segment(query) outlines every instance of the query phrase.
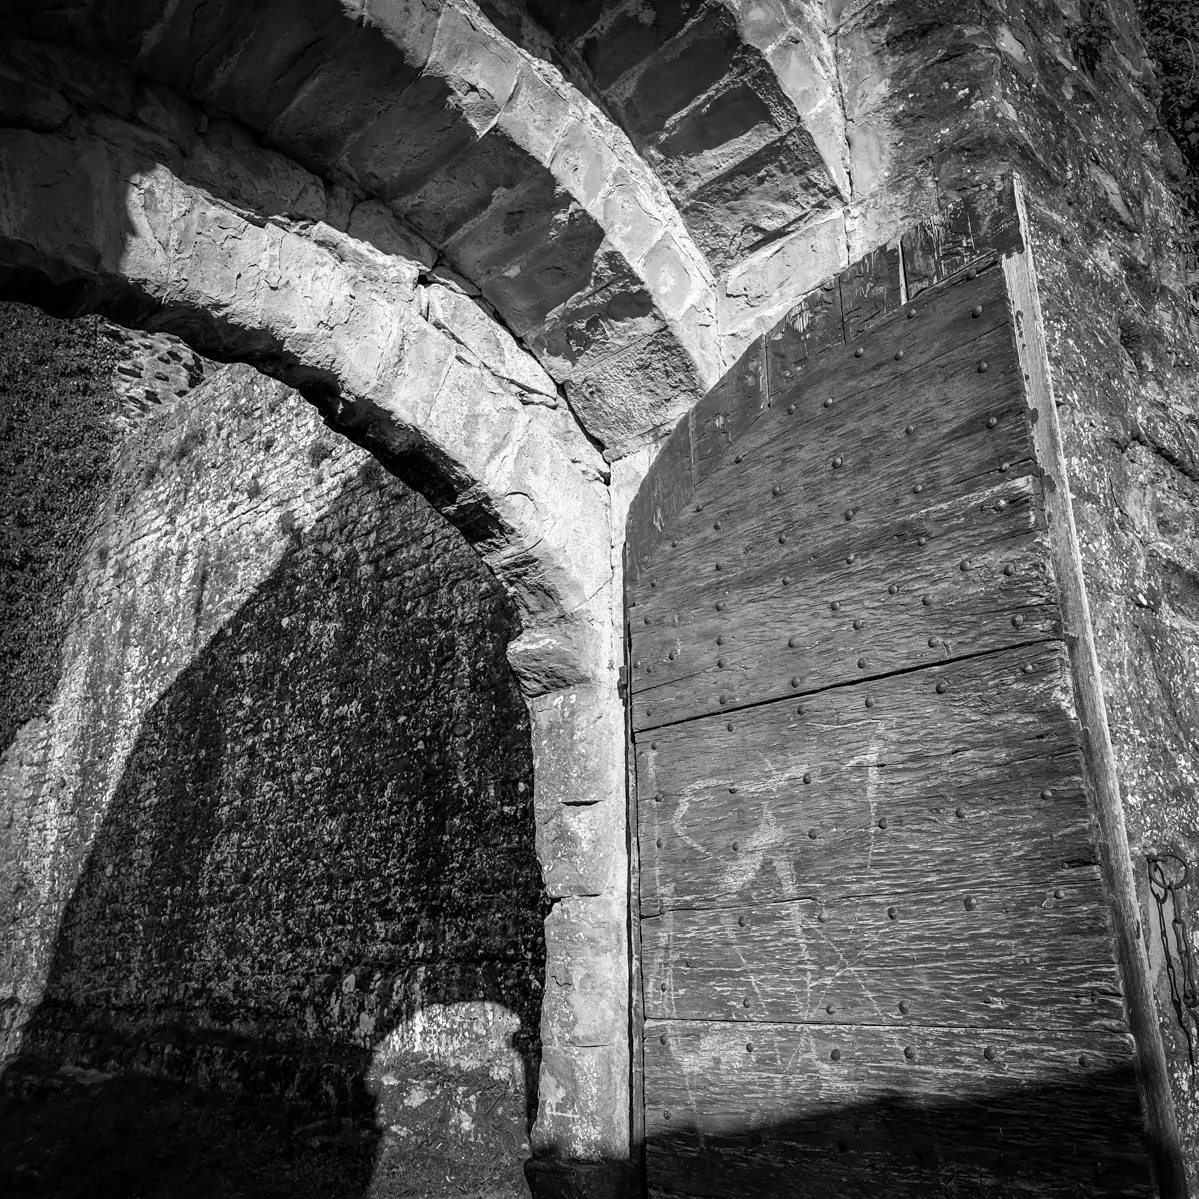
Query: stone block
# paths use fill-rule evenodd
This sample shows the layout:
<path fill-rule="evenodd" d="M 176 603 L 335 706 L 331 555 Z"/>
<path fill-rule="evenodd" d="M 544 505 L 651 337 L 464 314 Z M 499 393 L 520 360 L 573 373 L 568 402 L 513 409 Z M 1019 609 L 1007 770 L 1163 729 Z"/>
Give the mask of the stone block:
<path fill-rule="evenodd" d="M 497 118 L 496 127 L 542 165 L 548 165 L 568 123 L 576 119 L 577 104 L 543 74 L 544 69 L 534 62 L 526 61 L 521 63 L 512 93 Z"/>
<path fill-rule="evenodd" d="M 526 1163 L 525 1174 L 533 1199 L 633 1199 L 640 1196 L 641 1190 L 634 1166 L 629 1161 L 602 1161 L 594 1162 L 545 1158 L 535 1159 Z"/>
<path fill-rule="evenodd" d="M 34 81 L 11 67 L 0 65 L 0 126 L 22 128 L 38 132 L 50 132 L 62 126 L 71 113 L 70 105 L 61 93 Z"/>
<path fill-rule="evenodd" d="M 385 253 L 398 256 L 418 263 L 426 269 L 432 266 L 436 258 L 436 253 L 426 241 L 402 223 L 387 206 L 377 200 L 369 199 L 355 205 L 350 213 L 347 230 L 350 236 L 366 241 Z"/>
<path fill-rule="evenodd" d="M 427 318 L 432 325 L 457 341 L 498 377 L 509 380 L 526 391 L 557 399 L 557 388 L 553 381 L 532 355 L 517 343 L 510 333 L 490 316 L 471 298 L 453 289 L 431 284 L 426 290 Z"/>

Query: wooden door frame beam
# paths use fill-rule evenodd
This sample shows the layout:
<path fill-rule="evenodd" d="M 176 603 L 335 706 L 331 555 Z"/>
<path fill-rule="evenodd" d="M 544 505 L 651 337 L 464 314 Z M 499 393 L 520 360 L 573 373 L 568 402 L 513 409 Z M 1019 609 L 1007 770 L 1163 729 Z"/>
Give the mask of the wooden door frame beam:
<path fill-rule="evenodd" d="M 1115 757 L 1111 738 L 1076 526 L 1039 297 L 1029 221 L 1018 176 L 1013 189 L 1022 248 L 1005 254 L 1002 261 L 1042 478 L 1052 563 L 1060 591 L 1064 633 L 1070 658 L 1085 775 L 1099 831 L 1099 847 L 1129 1024 L 1136 1046 L 1136 1061 L 1151 1165 L 1161 1199 L 1187 1199 L 1187 1181 L 1162 1036 L 1151 981 Z"/>

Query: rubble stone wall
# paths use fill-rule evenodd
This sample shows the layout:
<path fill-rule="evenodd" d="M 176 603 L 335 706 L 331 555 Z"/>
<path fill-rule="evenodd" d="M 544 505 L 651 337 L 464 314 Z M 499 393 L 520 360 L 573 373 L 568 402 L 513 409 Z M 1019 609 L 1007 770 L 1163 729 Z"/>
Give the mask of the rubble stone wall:
<path fill-rule="evenodd" d="M 0 759 L 0 980 L 10 1087 L 54 1071 L 142 1072 L 203 1089 L 275 1100 L 314 1119 L 341 1121 L 375 1154 L 375 1178 L 397 1169 L 425 1195 L 470 1185 L 521 1194 L 538 1070 L 547 905 L 536 855 L 529 714 L 505 654 L 518 629 L 512 604 L 455 530 L 366 453 L 324 427 L 314 409 L 283 385 L 240 366 L 217 368 L 203 384 L 122 430 L 113 394 L 97 387 L 91 409 L 110 474 L 85 522 L 85 540 L 56 599 L 66 625 L 52 690 L 20 726 Z M 27 390 L 9 386 L 5 416 L 19 420 Z M 49 353 L 39 367 L 51 380 L 69 361 Z"/>

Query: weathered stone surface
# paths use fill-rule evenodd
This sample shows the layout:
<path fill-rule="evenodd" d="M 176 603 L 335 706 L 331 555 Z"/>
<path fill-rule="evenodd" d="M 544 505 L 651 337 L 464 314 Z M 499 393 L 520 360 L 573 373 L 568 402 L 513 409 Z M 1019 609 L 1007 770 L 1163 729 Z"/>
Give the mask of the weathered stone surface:
<path fill-rule="evenodd" d="M 358 448 L 327 432 L 313 409 L 280 384 L 238 366 L 221 371 L 157 419 L 138 423 L 127 436 L 74 590 L 62 679 L 47 716 L 22 729 L 0 764 L 3 877 L 23 879 L 18 891 L 0 888 L 7 1054 L 112 1073 L 128 1069 L 297 1104 L 313 1117 L 346 1117 L 378 1146 L 380 1174 L 404 1161 L 428 1194 L 442 1194 L 446 1172 L 518 1194 L 527 1146 L 526 1086 L 537 1070 L 543 958 L 541 882 L 534 851 L 529 722 L 503 653 L 516 625 L 513 607 L 458 535 Z M 451 1150 L 413 1152 L 432 1131 Z"/>

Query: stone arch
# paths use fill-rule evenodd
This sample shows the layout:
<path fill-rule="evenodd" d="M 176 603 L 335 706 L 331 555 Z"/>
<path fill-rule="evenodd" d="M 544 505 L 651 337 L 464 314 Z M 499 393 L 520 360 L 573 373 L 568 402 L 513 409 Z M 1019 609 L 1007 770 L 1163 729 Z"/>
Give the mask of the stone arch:
<path fill-rule="evenodd" d="M 95 73 L 96 49 L 109 56 L 105 91 L 132 112 L 152 80 L 158 107 L 171 110 L 160 123 L 177 141 L 194 142 L 188 105 L 233 117 L 255 137 L 320 177 L 314 215 L 369 237 L 369 225 L 403 223 L 481 294 L 566 390 L 584 428 L 615 458 L 638 445 L 648 430 L 666 427 L 723 371 L 712 271 L 663 187 L 622 131 L 554 70 L 507 39 L 470 3 L 344 3 L 310 0 L 282 17 L 234 3 L 127 6 L 100 0 L 45 13 L 33 5 L 16 14 L 27 32 L 52 44 L 49 56 L 32 41 L 17 50 L 58 88 L 71 89 L 82 61 Z"/>
<path fill-rule="evenodd" d="M 63 316 L 97 310 L 131 326 L 177 332 L 203 352 L 248 363 L 296 388 L 318 405 L 328 424 L 361 444 L 426 495 L 478 550 L 519 606 L 524 631 L 508 650 L 532 716 L 539 859 L 554 907 L 547 922 L 547 987 L 543 1011 L 542 1101 L 533 1140 L 535 1152 L 570 1158 L 621 1158 L 627 1150 L 627 988 L 622 728 L 611 639 L 612 565 L 605 466 L 563 406 L 530 401 L 511 380 L 490 370 L 423 314 L 416 264 L 320 223 L 238 209 L 179 177 L 158 141 L 117 120 L 74 118 L 62 132 L 52 118 L 0 131 L 0 296 L 35 301 Z"/>

